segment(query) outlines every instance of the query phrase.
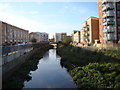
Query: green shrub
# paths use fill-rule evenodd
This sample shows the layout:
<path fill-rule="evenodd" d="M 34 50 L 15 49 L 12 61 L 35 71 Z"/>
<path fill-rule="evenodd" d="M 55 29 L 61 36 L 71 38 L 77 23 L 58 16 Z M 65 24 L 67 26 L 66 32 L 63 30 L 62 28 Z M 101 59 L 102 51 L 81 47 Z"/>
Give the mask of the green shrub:
<path fill-rule="evenodd" d="M 104 63 L 105 64 L 93 63 L 89 63 L 91 64 L 81 67 L 77 67 L 70 71 L 70 73 L 72 76 L 74 80 L 80 89 L 81 88 L 120 88 L 120 73 L 119 75 L 120 71 L 120 64 Z M 114 69 L 111 69 L 112 68 Z"/>

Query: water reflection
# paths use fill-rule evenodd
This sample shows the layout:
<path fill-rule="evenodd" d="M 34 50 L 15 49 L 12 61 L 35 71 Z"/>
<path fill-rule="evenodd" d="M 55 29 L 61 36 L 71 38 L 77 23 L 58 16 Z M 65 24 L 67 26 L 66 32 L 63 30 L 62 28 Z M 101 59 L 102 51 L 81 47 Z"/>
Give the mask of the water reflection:
<path fill-rule="evenodd" d="M 62 67 L 61 67 L 60 63 L 60 59 L 62 59 L 56 54 L 56 50 L 54 49 L 52 49 L 48 51 L 39 62 L 38 67 L 39 68 L 35 71 L 31 71 L 30 74 L 31 72 L 30 76 L 33 78 L 31 80 L 27 82 L 26 80 L 24 83 L 24 88 L 74 88 L 77 86 L 74 83 L 72 78 L 67 71 L 66 68 Z"/>

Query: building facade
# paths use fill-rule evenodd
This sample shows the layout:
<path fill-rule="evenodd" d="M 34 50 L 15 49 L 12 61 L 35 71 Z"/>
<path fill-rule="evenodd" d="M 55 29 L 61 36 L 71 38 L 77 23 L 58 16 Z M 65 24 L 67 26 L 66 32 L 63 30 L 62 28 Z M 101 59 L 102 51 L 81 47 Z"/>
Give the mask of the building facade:
<path fill-rule="evenodd" d="M 36 42 L 39 42 L 39 35 L 37 33 L 33 32 L 32 31 L 29 35 L 30 42 L 32 42 L 33 39 L 36 39 Z"/>
<path fill-rule="evenodd" d="M 85 43 L 84 38 L 84 29 L 81 29 L 80 32 L 80 41 L 81 43 Z"/>
<path fill-rule="evenodd" d="M 25 43 L 29 42 L 29 35 L 28 30 L 25 30 L 15 26 L 9 24 L 4 22 L 0 21 L 0 32 L 1 34 L 0 39 L 2 42 L 0 44 L 6 45 L 7 44 L 12 44 L 21 43 L 25 42 Z"/>
<path fill-rule="evenodd" d="M 48 42 L 49 40 L 49 35 L 47 33 L 43 32 L 36 32 L 39 36 L 39 42 Z"/>
<path fill-rule="evenodd" d="M 87 20 L 83 23 L 83 27 L 81 31 L 80 30 L 81 36 L 81 43 L 88 44 L 94 44 L 96 39 L 97 41 L 99 38 L 99 19 L 96 17 L 89 17 L 91 18 L 87 18 L 89 19 Z"/>
<path fill-rule="evenodd" d="M 37 41 L 38 42 L 48 42 L 49 40 L 49 35 L 47 33 L 35 32 L 31 32 L 30 35 L 30 42 L 34 37 Z"/>
<path fill-rule="evenodd" d="M 58 42 L 63 40 L 67 35 L 66 33 L 56 33 L 55 36 L 55 42 Z"/>
<path fill-rule="evenodd" d="M 118 43 L 118 42 L 120 39 L 120 0 L 100 0 L 98 1 L 99 17 L 99 38 L 101 43 L 103 44 Z"/>
<path fill-rule="evenodd" d="M 80 43 L 80 31 L 73 31 L 72 38 L 72 42 L 74 43 L 78 43 L 76 44 Z"/>

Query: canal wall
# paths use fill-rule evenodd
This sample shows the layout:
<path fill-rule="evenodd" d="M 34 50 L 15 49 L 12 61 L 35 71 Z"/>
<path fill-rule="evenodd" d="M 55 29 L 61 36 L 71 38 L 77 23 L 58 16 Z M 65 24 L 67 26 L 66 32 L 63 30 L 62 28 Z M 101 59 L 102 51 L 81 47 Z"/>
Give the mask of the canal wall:
<path fill-rule="evenodd" d="M 25 61 L 33 58 L 36 52 L 38 52 L 38 50 L 43 51 L 44 49 L 45 47 L 45 49 L 49 48 L 50 45 L 48 44 L 33 44 L 35 45 L 30 46 L 32 45 L 23 46 L 15 47 L 17 46 L 8 47 L 4 47 L 2 51 L 3 55 L 2 56 L 2 62 L 3 60 L 2 65 L 2 74 L 3 78 L 2 76 L 3 81 L 7 81 L 5 80 L 10 77 L 8 76 L 12 76 L 11 75 L 14 71 L 19 70 L 20 67 Z"/>
<path fill-rule="evenodd" d="M 2 48 L 1 51 L 3 53 L 0 54 L 1 60 L 2 61 L 0 65 L 0 68 L 2 72 L 2 77 L 3 75 L 2 79 L 4 79 L 2 80 L 7 79 L 7 77 L 11 75 L 13 71 L 20 67 L 21 64 L 25 62 L 25 59 L 31 50 L 33 50 L 33 49 L 32 45 L 21 45 L 19 46 L 4 46 L 0 48 Z"/>

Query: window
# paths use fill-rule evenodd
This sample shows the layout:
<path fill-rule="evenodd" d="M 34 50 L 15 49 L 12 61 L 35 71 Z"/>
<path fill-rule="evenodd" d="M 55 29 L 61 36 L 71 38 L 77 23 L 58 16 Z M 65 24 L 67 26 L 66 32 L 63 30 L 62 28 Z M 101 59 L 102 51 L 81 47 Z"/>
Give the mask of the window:
<path fill-rule="evenodd" d="M 120 4 L 118 2 L 117 7 L 119 11 L 120 9 Z"/>
<path fill-rule="evenodd" d="M 120 32 L 120 26 L 118 26 L 118 32 Z"/>
<path fill-rule="evenodd" d="M 118 19 L 118 25 L 120 25 L 120 19 Z"/>
<path fill-rule="evenodd" d="M 118 11 L 117 16 L 120 17 L 120 11 Z"/>
<path fill-rule="evenodd" d="M 120 34 L 118 34 L 118 40 L 120 40 Z"/>

